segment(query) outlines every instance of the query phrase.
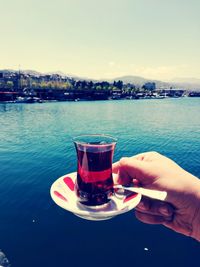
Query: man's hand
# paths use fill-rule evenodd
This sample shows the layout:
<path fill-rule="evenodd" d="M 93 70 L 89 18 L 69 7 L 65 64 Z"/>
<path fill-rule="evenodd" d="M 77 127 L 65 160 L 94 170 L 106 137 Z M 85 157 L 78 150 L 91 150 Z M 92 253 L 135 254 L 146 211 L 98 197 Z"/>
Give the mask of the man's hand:
<path fill-rule="evenodd" d="M 167 198 L 165 202 L 155 200 L 143 197 L 135 212 L 137 218 L 143 222 L 153 224 L 162 224 L 175 231 L 194 238 L 200 241 L 200 180 L 196 177 L 187 172 L 170 159 L 156 152 L 146 152 L 148 153 L 143 153 L 130 158 L 123 158 L 118 162 L 113 165 L 113 172 L 118 174 L 118 182 L 121 184 L 125 184 L 129 183 L 134 179 L 138 180 L 142 187 L 151 189 L 167 191 Z"/>

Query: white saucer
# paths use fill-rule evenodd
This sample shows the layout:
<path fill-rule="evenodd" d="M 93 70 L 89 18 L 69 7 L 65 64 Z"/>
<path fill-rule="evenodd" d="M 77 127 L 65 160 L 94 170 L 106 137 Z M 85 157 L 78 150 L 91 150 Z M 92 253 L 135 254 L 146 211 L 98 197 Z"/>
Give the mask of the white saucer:
<path fill-rule="evenodd" d="M 131 193 L 120 195 L 117 194 L 117 192 L 112 196 L 110 201 L 104 205 L 98 206 L 87 206 L 82 204 L 78 201 L 77 196 L 74 189 L 77 173 L 75 172 L 73 173 L 67 174 L 59 178 L 53 183 L 51 187 L 50 192 L 52 198 L 56 204 L 64 209 L 69 211 L 73 213 L 77 216 L 89 220 L 95 220 L 97 221 L 110 219 L 115 216 L 129 211 L 138 205 L 141 199 L 141 194 Z M 113 180 L 115 178 L 115 174 L 113 174 Z"/>

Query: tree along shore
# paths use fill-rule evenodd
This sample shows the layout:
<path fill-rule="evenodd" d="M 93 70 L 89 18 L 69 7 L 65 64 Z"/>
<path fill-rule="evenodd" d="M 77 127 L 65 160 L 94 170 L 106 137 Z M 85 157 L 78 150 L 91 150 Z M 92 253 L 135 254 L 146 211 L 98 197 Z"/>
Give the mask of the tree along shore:
<path fill-rule="evenodd" d="M 130 83 L 123 83 L 123 81 L 115 81 L 112 83 L 105 81 L 98 82 L 82 80 L 77 80 L 67 77 L 62 77 L 58 74 L 37 76 L 18 73 L 10 73 L 7 75 L 0 74 L 0 101 L 22 102 L 53 101 L 51 100 L 64 101 L 93 100 L 122 99 L 147 99 L 171 97 L 192 96 L 200 96 L 200 93 L 196 92 L 189 92 L 180 89 L 166 88 L 168 89 L 156 88 L 155 82 L 150 82 L 144 83 L 141 87 Z"/>

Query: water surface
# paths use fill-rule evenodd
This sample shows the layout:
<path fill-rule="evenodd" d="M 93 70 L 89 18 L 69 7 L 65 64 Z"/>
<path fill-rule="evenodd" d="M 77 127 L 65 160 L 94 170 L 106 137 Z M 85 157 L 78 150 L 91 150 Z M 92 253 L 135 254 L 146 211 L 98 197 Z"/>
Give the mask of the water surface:
<path fill-rule="evenodd" d="M 200 99 L 183 98 L 179 99 L 149 100 L 136 101 L 132 100 L 114 101 L 72 102 L 33 104 L 0 104 L 0 162 L 1 166 L 0 185 L 1 192 L 0 211 L 0 247 L 9 259 L 13 267 L 72 266 L 106 266 L 183 266 L 196 266 L 195 261 L 199 259 L 200 245 L 195 241 L 175 233 L 161 226 L 145 225 L 135 219 L 133 211 L 117 217 L 109 221 L 97 222 L 85 221 L 57 207 L 50 198 L 49 191 L 51 184 L 59 177 L 76 169 L 76 162 L 75 151 L 71 138 L 76 135 L 91 133 L 103 133 L 113 135 L 119 139 L 115 152 L 114 161 L 118 160 L 123 156 L 130 156 L 141 152 L 153 150 L 166 155 L 177 161 L 183 167 L 194 174 L 200 177 Z"/>

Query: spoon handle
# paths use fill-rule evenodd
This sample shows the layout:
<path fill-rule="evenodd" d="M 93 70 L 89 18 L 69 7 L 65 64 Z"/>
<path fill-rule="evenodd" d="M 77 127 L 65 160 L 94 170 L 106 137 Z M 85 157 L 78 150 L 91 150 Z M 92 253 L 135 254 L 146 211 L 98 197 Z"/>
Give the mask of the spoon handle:
<path fill-rule="evenodd" d="M 147 189 L 140 187 L 125 187 L 121 185 L 118 185 L 114 186 L 115 188 L 122 189 L 137 193 L 144 195 L 142 196 L 147 196 L 147 197 L 163 201 L 165 200 L 167 196 L 167 192 L 165 191 L 161 191 L 157 190 Z"/>

